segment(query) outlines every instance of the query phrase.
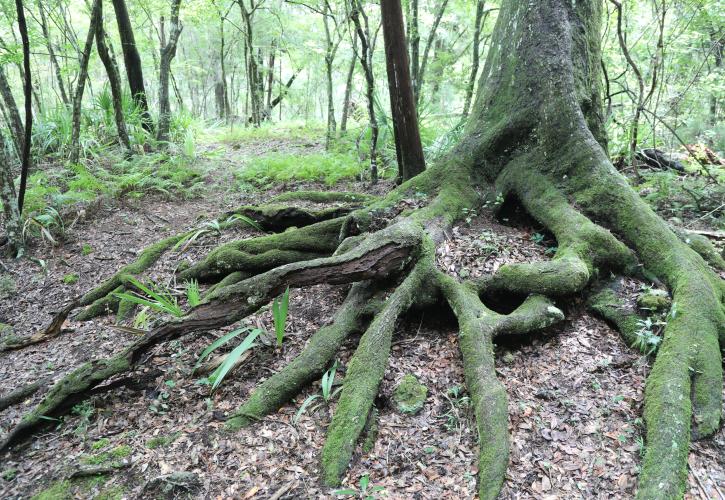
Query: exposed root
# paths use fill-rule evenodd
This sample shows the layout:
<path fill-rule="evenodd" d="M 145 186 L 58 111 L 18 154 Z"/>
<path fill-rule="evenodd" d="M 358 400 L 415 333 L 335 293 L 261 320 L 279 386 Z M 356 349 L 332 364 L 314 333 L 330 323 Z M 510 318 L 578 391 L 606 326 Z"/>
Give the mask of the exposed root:
<path fill-rule="evenodd" d="M 725 271 L 725 260 L 706 236 L 680 229 L 673 229 L 679 238 L 696 252 L 709 264 L 715 269 L 719 271 Z"/>
<path fill-rule="evenodd" d="M 466 383 L 471 397 L 476 418 L 480 449 L 479 460 L 479 498 L 484 499 L 496 499 L 503 483 L 508 462 L 509 450 L 507 398 L 504 386 L 496 377 L 493 350 L 493 338 L 502 334 L 521 334 L 545 328 L 563 319 L 564 314 L 543 296 L 531 296 L 510 315 L 500 315 L 485 307 L 474 288 L 460 284 L 450 277 L 440 274 L 439 279 L 443 293 L 459 321 L 460 337 L 460 348 L 462 353 Z"/>
<path fill-rule="evenodd" d="M 78 305 L 78 299 L 74 299 L 59 312 L 54 318 L 48 327 L 41 331 L 36 333 L 29 337 L 11 343 L 7 342 L 0 348 L 0 352 L 20 349 L 25 347 L 43 342 L 60 334 L 62 330 L 62 327 L 68 316 Z"/>
<path fill-rule="evenodd" d="M 0 411 L 17 404 L 20 403 L 40 390 L 46 388 L 50 381 L 46 377 L 35 382 L 23 386 L 15 390 L 4 396 L 0 397 Z"/>
<path fill-rule="evenodd" d="M 332 324 L 323 327 L 312 336 L 308 344 L 298 357 L 260 385 L 227 423 L 228 430 L 236 430 L 246 426 L 277 410 L 301 391 L 306 385 L 319 378 L 330 365 L 336 353 L 346 338 L 363 326 L 363 320 L 370 307 L 369 303 L 373 289 L 369 283 L 358 283 L 353 286 L 343 304 L 334 317 Z"/>
<path fill-rule="evenodd" d="M 357 348 L 348 365 L 339 402 L 328 430 L 327 437 L 322 453 L 323 480 L 326 484 L 334 486 L 339 484 L 349 464 L 357 442 L 364 429 L 388 363 L 392 336 L 396 322 L 400 315 L 406 311 L 414 301 L 419 290 L 424 289 L 427 281 L 431 280 L 433 271 L 432 254 L 427 253 L 385 302 L 383 307 L 363 335 Z"/>
<path fill-rule="evenodd" d="M 621 280 L 616 280 L 604 286 L 589 297 L 587 305 L 590 310 L 614 326 L 619 332 L 626 344 L 631 347 L 637 346 L 638 335 L 637 334 L 640 328 L 638 321 L 641 319 L 637 312 L 627 305 L 617 294 L 621 284 Z"/>
<path fill-rule="evenodd" d="M 328 221 L 321 222 L 305 227 L 251 239 L 231 242 L 214 249 L 205 259 L 180 273 L 179 278 L 183 280 L 197 279 L 206 282 L 215 281 L 237 271 L 255 274 L 286 264 L 328 256 L 332 254 L 338 246 L 340 229 L 344 218 L 339 218 Z"/>
<path fill-rule="evenodd" d="M 210 295 L 186 317 L 171 321 L 149 332 L 119 354 L 111 358 L 86 363 L 56 383 L 35 409 L 25 416 L 9 434 L 0 449 L 4 449 L 26 437 L 47 422 L 47 417 L 55 417 L 65 412 L 90 390 L 111 377 L 131 370 L 150 347 L 195 331 L 219 328 L 233 323 L 256 311 L 288 287 L 300 287 L 323 283 L 341 284 L 376 278 L 381 279 L 405 269 L 408 263 L 416 257 L 423 230 L 416 224 L 409 221 L 402 221 L 370 237 L 365 243 L 342 255 L 310 261 L 289 264 L 215 291 Z"/>

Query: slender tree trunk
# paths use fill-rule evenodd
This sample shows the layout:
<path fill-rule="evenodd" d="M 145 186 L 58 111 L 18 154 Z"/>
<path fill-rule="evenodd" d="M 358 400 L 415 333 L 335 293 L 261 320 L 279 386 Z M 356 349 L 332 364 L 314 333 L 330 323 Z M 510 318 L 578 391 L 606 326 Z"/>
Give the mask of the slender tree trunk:
<path fill-rule="evenodd" d="M 415 104 L 405 42 L 404 24 L 402 8 L 400 0 L 381 0 L 381 13 L 386 55 L 386 62 L 392 115 L 393 121 L 398 167 L 398 181 L 407 181 L 422 172 L 425 168 L 425 163 L 419 131 Z"/>
<path fill-rule="evenodd" d="M 254 36 L 253 17 L 256 7 L 253 0 L 250 0 L 250 9 L 247 8 L 244 0 L 237 0 L 243 18 L 245 30 L 245 56 L 247 64 L 248 96 L 251 115 L 249 121 L 255 126 L 260 126 L 262 119 L 263 107 L 262 102 L 263 94 L 259 91 L 263 85 L 260 81 L 259 65 L 254 48 Z"/>
<path fill-rule="evenodd" d="M 420 42 L 419 19 L 419 0 L 410 0 L 410 16 L 408 20 L 408 35 L 410 55 L 411 74 L 413 85 L 415 101 L 418 102 L 417 92 L 420 73 Z"/>
<path fill-rule="evenodd" d="M 353 79 L 355 67 L 357 62 L 357 57 L 355 54 L 357 51 L 357 37 L 353 37 L 353 55 L 350 61 L 346 79 L 342 113 L 340 125 L 340 131 L 343 136 L 347 130 L 347 124 L 350 111 Z"/>
<path fill-rule="evenodd" d="M 170 118 L 171 114 L 169 94 L 169 82 L 171 63 L 176 54 L 178 40 L 183 28 L 179 20 L 179 15 L 181 0 L 172 0 L 171 11 L 169 40 L 166 44 L 165 35 L 163 29 L 163 17 L 162 20 L 162 38 L 161 42 L 162 46 L 161 50 L 159 72 L 159 120 L 157 134 L 157 140 L 166 142 L 169 138 Z"/>
<path fill-rule="evenodd" d="M 370 144 L 370 163 L 371 179 L 373 183 L 377 183 L 378 179 L 377 152 L 377 146 L 379 131 L 375 110 L 373 65 L 370 33 L 368 20 L 367 16 L 363 10 L 360 0 L 350 0 L 351 4 L 350 16 L 355 26 L 356 31 L 360 44 L 360 60 L 366 80 L 366 90 L 367 106 L 369 118 L 369 125 L 371 133 Z"/>
<path fill-rule="evenodd" d="M 135 41 L 133 29 L 126 5 L 125 0 L 112 0 L 113 5 L 116 16 L 128 82 L 134 101 L 141 111 L 142 123 L 143 128 L 149 132 L 153 132 L 153 123 L 149 111 L 144 83 L 143 73 L 141 59 Z"/>
<path fill-rule="evenodd" d="M 476 15 L 474 25 L 474 33 L 472 45 L 472 61 L 470 77 L 466 87 L 466 91 L 461 121 L 465 121 L 469 113 L 476 82 L 480 61 L 480 41 L 483 24 L 485 0 L 477 0 Z"/>
<path fill-rule="evenodd" d="M 104 23 L 102 4 L 101 0 L 99 8 L 100 11 L 95 34 L 97 51 L 106 71 L 108 78 L 112 96 L 112 101 L 117 132 L 120 141 L 127 151 L 131 152 L 131 145 L 127 130 L 122 103 L 122 91 L 120 74 L 115 59 L 109 49 Z"/>
<path fill-rule="evenodd" d="M 18 212 L 22 215 L 27 179 L 29 173 L 31 158 L 32 122 L 32 78 L 30 64 L 30 44 L 29 40 L 26 20 L 22 0 L 16 0 L 16 7 L 19 31 L 21 36 L 23 53 L 25 115 L 24 134 L 22 142 L 21 167 L 21 174 L 18 195 Z"/>
<path fill-rule="evenodd" d="M 11 169 L 12 162 L 8 156 L 4 145 L 5 139 L 0 132 L 0 200 L 3 210 L 5 231 L 10 249 L 11 253 L 17 256 L 21 253 L 23 248 L 21 223 L 13 177 Z"/>
<path fill-rule="evenodd" d="M 710 39 L 712 46 L 711 50 L 713 55 L 716 76 L 722 77 L 721 72 L 723 65 L 723 56 L 725 45 L 725 33 L 722 33 L 722 29 L 718 31 L 714 30 L 710 32 Z M 720 122 L 719 113 L 719 102 L 717 93 L 713 92 L 710 97 L 709 109 L 710 113 L 710 122 L 711 126 L 714 126 Z"/>
<path fill-rule="evenodd" d="M 266 119 L 271 119 L 271 106 L 273 90 L 276 47 L 276 41 L 273 40 L 270 50 L 267 67 L 265 69 L 267 78 L 266 93 Z"/>
<path fill-rule="evenodd" d="M 72 128 L 70 162 L 77 163 L 79 159 L 80 146 L 79 141 L 80 133 L 82 102 L 86 82 L 88 74 L 88 66 L 93 44 L 94 37 L 96 37 L 97 29 L 102 13 L 102 0 L 94 0 L 92 6 L 89 26 L 85 44 L 81 56 L 79 72 L 76 89 L 73 101 L 72 112 Z"/>
<path fill-rule="evenodd" d="M 15 147 L 16 153 L 18 158 L 22 160 L 24 139 L 24 126 L 14 97 L 5 73 L 5 69 L 0 65 L 0 94 L 2 97 L 8 117 L 12 140 Z"/>
<path fill-rule="evenodd" d="M 37 4 L 40 16 L 40 24 L 45 40 L 51 64 L 53 68 L 62 102 L 66 107 L 70 106 L 70 101 L 65 86 L 62 75 L 62 70 L 55 54 L 48 27 L 45 13 L 45 9 L 41 0 L 37 0 Z"/>
<path fill-rule="evenodd" d="M 433 25 L 429 34 L 423 54 L 418 77 L 415 84 L 414 91 L 416 104 L 419 105 L 423 86 L 431 48 L 436 38 L 437 31 L 448 4 L 448 0 L 442 0 L 442 1 L 436 13 Z"/>

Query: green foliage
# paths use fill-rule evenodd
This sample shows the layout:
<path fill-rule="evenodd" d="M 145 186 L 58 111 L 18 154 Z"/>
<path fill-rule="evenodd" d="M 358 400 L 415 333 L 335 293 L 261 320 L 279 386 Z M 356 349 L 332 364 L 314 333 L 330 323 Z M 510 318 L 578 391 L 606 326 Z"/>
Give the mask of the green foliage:
<path fill-rule="evenodd" d="M 91 245 L 87 244 L 83 244 L 81 251 L 82 255 L 85 256 L 89 255 L 90 254 L 94 251 Z"/>
<path fill-rule="evenodd" d="M 79 278 L 79 275 L 75 273 L 71 273 L 64 275 L 62 279 L 62 282 L 67 285 L 72 285 L 78 282 Z"/>
<path fill-rule="evenodd" d="M 213 372 L 209 378 L 209 380 L 212 384 L 212 391 L 216 390 L 229 372 L 236 364 L 240 357 L 253 347 L 255 339 L 263 332 L 259 329 L 254 329 L 247 335 L 243 341 L 228 354 L 221 365 Z"/>
<path fill-rule="evenodd" d="M 155 449 L 169 446 L 181 436 L 181 432 L 176 432 L 170 435 L 162 436 L 157 436 L 152 438 L 147 441 L 146 446 L 150 449 Z"/>
<path fill-rule="evenodd" d="M 137 292 L 126 292 L 113 294 L 118 298 L 133 303 L 144 306 L 159 312 L 168 314 L 175 317 L 179 317 L 183 316 L 183 311 L 179 305 L 176 297 L 167 289 L 159 285 L 151 283 L 144 283 L 133 277 L 129 277 L 128 282 L 144 294 L 143 295 Z"/>
<path fill-rule="evenodd" d="M 328 185 L 333 185 L 343 180 L 353 180 L 360 177 L 367 169 L 367 165 L 358 161 L 351 153 L 319 153 L 304 155 L 276 153 L 252 159 L 249 163 L 234 174 L 239 181 L 265 186 L 275 183 L 294 181 L 312 181 L 323 182 Z"/>
<path fill-rule="evenodd" d="M 336 372 L 338 365 L 338 361 L 336 360 L 331 368 L 324 373 L 321 382 L 321 394 L 312 394 L 305 399 L 293 418 L 292 423 L 296 425 L 301 417 L 307 410 L 310 406 L 321 398 L 327 405 L 342 389 L 340 386 L 337 390 L 333 390 Z M 316 407 L 311 410 L 316 410 Z"/>
<path fill-rule="evenodd" d="M 199 288 L 198 280 L 192 280 L 186 284 L 186 289 L 187 301 L 190 307 L 195 307 L 201 303 L 201 296 Z"/>
<path fill-rule="evenodd" d="M 339 495 L 347 497 L 355 497 L 367 500 L 372 500 L 376 498 L 380 495 L 384 495 L 385 488 L 381 486 L 370 485 L 370 480 L 369 475 L 366 474 L 360 477 L 358 485 L 358 490 L 352 489 L 341 489 L 333 491 L 333 495 Z"/>
<path fill-rule="evenodd" d="M 289 299 L 289 286 L 281 296 L 274 299 L 272 306 L 273 317 L 276 337 L 278 346 L 281 346 L 284 339 L 286 325 L 288 313 Z"/>

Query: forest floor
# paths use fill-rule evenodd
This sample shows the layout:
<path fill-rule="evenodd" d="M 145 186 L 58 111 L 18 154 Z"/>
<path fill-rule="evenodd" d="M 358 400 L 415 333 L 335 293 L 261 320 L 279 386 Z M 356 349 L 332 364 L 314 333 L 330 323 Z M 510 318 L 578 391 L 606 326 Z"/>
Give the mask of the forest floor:
<path fill-rule="evenodd" d="M 155 347 L 128 385 L 100 394 L 21 448 L 0 457 L 0 498 L 27 498 L 43 491 L 41 498 L 139 498 L 143 497 L 264 498 L 337 498 L 333 490 L 320 485 L 320 452 L 335 403 L 314 405 L 297 414 L 305 398 L 320 391 L 318 385 L 311 387 L 275 414 L 233 435 L 223 431 L 223 419 L 239 406 L 257 383 L 298 355 L 312 332 L 329 321 L 344 296 L 344 286 L 318 286 L 291 292 L 287 335 L 281 348 L 263 345 L 213 393 L 190 372 L 201 351 L 223 332 L 213 331 Z M 633 495 L 643 449 L 642 400 L 649 361 L 625 346 L 618 334 L 602 321 L 589 315 L 580 299 L 561 305 L 569 320 L 544 333 L 498 343 L 496 369 L 508 392 L 512 454 L 501 498 L 627 498 Z M 474 423 L 465 390 L 455 324 L 450 312 L 443 309 L 411 313 L 396 331 L 392 355 L 379 397 L 379 433 L 372 453 L 356 455 L 343 487 L 359 490 L 360 478 L 367 476 L 386 498 L 472 498 L 475 494 L 477 448 Z M 163 237 L 190 228 L 245 203 L 261 202 L 280 191 L 304 188 L 326 189 L 325 185 L 293 182 L 273 189 L 240 193 L 232 188 L 233 172 L 244 159 L 276 149 L 301 154 L 322 149 L 319 142 L 275 139 L 214 145 L 222 150 L 206 171 L 204 196 L 184 201 L 145 200 L 102 204 L 68 229 L 60 246 L 38 245 L 32 253 L 46 262 L 46 271 L 26 260 L 4 262 L 9 271 L 0 277 L 0 322 L 12 326 L 15 336 L 25 336 L 43 327 L 68 299 L 83 293 L 133 259 L 141 249 Z M 526 219 L 490 220 L 472 213 L 470 219 L 456 228 L 438 254 L 438 264 L 449 273 L 464 277 L 488 273 L 505 263 L 547 259 L 551 243 Z M 133 340 L 134 334 L 114 329 L 113 316 L 82 323 L 69 320 L 62 334 L 48 342 L 19 351 L 0 354 L 0 395 L 45 375 L 61 376 L 85 361 L 115 353 Z M 721 498 L 725 489 L 725 433 L 721 429 L 713 438 L 691 445 L 688 498 Z M 250 235 L 250 230 L 240 229 L 205 236 L 181 255 L 171 251 L 148 273 L 152 281 L 180 289 L 172 275 L 180 260 L 196 261 L 217 244 Z M 394 386 L 410 372 L 429 388 L 425 408 L 415 416 L 397 414 L 390 399 Z M 0 414 L 0 434 L 7 432 L 38 399 L 31 399 Z M 83 464 L 119 466 L 118 470 L 94 478 L 68 479 Z M 191 472 L 198 481 L 188 489 L 155 479 L 176 472 Z M 270 311 L 265 309 L 247 320 L 251 324 L 274 330 Z M 343 367 L 357 341 L 350 338 L 339 358 Z M 364 183 L 343 183 L 334 189 L 370 191 Z M 639 284 L 629 282 L 632 294 L 637 294 Z M 391 187 L 383 183 L 376 192 Z"/>

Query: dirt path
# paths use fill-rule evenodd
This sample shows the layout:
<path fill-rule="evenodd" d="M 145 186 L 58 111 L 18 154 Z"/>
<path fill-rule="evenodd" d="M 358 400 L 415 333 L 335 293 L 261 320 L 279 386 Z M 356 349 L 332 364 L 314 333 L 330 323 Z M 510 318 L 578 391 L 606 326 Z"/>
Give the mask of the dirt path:
<path fill-rule="evenodd" d="M 291 293 L 288 335 L 281 349 L 264 345 L 212 395 L 190 372 L 200 352 L 221 332 L 214 332 L 156 347 L 134 379 L 139 382 L 95 397 L 21 450 L 0 457 L 0 498 L 25 498 L 51 486 L 60 498 L 140 498 L 164 492 L 150 480 L 176 472 L 191 472 L 198 481 L 190 492 L 178 488 L 167 495 L 205 498 L 331 498 L 335 495 L 319 483 L 319 455 L 335 404 L 314 406 L 295 418 L 303 400 L 320 389 L 316 385 L 259 424 L 235 434 L 223 432 L 223 418 L 234 410 L 257 383 L 298 354 L 313 331 L 328 322 L 345 294 L 342 287 L 319 286 Z M 628 349 L 607 325 L 583 312 L 581 303 L 562 304 L 571 319 L 548 333 L 502 343 L 497 348 L 497 371 L 508 389 L 512 456 L 501 498 L 629 498 L 633 494 L 642 448 L 641 409 L 647 363 Z M 472 498 L 475 493 L 477 445 L 465 390 L 454 322 L 444 309 L 412 313 L 396 332 L 392 358 L 381 389 L 379 434 L 371 454 L 356 457 L 345 485 L 355 489 L 361 476 L 370 474 L 370 484 L 383 487 L 387 498 Z M 13 325 L 18 336 L 40 329 L 65 301 L 98 283 L 152 242 L 246 202 L 263 199 L 271 193 L 235 193 L 229 190 L 230 170 L 243 158 L 270 150 L 269 142 L 226 146 L 208 180 L 208 193 L 201 199 L 174 202 L 146 200 L 135 205 L 111 205 L 69 230 L 67 242 L 59 248 L 37 248 L 37 256 L 47 260 L 47 273 L 26 261 L 8 263 L 15 290 L 0 300 L 0 322 Z M 69 322 L 67 332 L 45 344 L 0 356 L 0 393 L 48 374 L 61 374 L 90 359 L 116 352 L 132 340 L 132 335 L 111 328 L 112 317 L 84 323 Z M 548 258 L 544 245 L 535 243 L 534 227 L 510 227 L 476 217 L 456 229 L 450 242 L 439 252 L 438 264 L 448 272 L 462 276 L 487 273 L 506 262 Z M 725 489 L 725 436 L 722 430 L 712 439 L 692 446 L 689 498 L 714 498 Z M 424 410 L 414 417 L 395 412 L 389 400 L 397 381 L 412 372 L 430 389 Z M 59 482 L 83 464 L 124 466 L 120 470 L 96 478 Z M 241 230 L 203 239 L 181 258 L 197 259 L 217 243 L 249 234 Z M 172 284 L 177 255 L 164 258 L 149 275 L 157 282 Z M 0 413 L 0 433 L 5 433 L 36 400 Z M 262 311 L 249 322 L 272 329 L 271 313 Z M 284 151 L 314 149 L 302 143 L 276 145 Z M 344 364 L 357 340 L 351 339 L 339 360 Z M 71 273 L 79 276 L 73 285 L 62 282 Z"/>

